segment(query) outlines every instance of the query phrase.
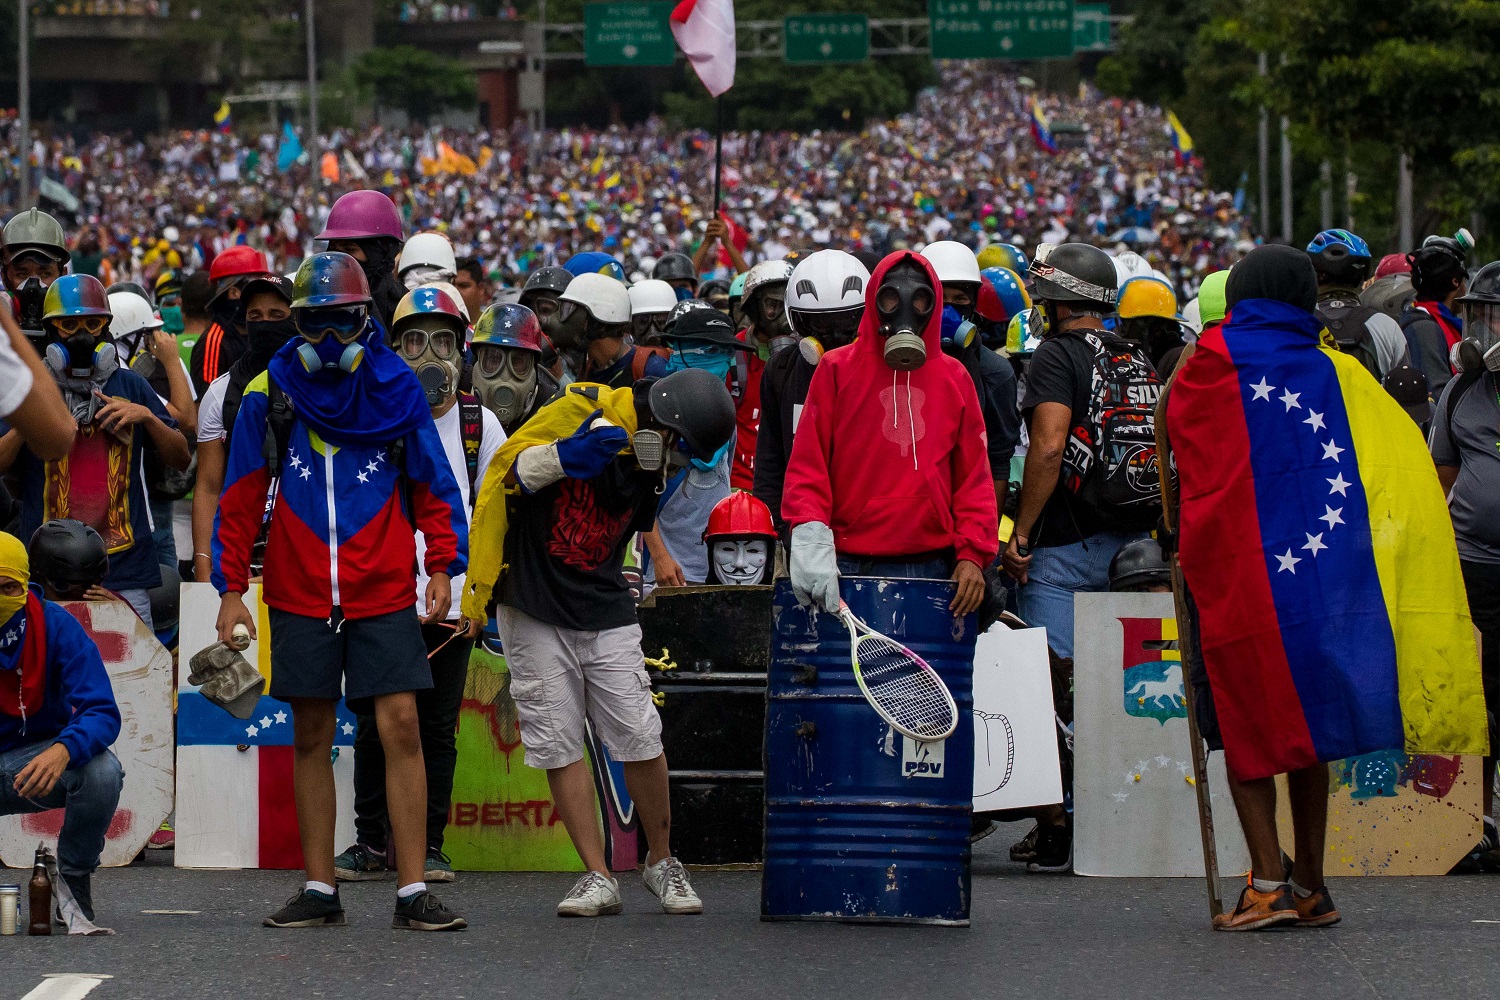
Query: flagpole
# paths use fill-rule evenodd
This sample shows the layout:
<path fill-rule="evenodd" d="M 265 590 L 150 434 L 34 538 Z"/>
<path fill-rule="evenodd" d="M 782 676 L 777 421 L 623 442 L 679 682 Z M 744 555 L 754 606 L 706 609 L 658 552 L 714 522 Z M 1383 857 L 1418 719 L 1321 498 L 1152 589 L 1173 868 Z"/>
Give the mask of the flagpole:
<path fill-rule="evenodd" d="M 722 156 L 723 134 L 723 109 L 722 94 L 716 100 L 716 123 L 714 180 L 713 217 L 718 219 L 721 197 Z"/>

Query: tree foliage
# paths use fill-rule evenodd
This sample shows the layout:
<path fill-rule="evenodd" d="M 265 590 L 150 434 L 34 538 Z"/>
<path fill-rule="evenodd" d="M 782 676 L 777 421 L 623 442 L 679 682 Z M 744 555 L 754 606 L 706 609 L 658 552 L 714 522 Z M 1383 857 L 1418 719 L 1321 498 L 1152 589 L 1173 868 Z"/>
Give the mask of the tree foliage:
<path fill-rule="evenodd" d="M 404 110 L 414 122 L 425 122 L 446 108 L 471 108 L 477 100 L 473 74 L 458 61 L 407 45 L 386 48 L 374 48 L 361 55 L 351 66 L 351 79 L 356 87 L 382 107 Z"/>

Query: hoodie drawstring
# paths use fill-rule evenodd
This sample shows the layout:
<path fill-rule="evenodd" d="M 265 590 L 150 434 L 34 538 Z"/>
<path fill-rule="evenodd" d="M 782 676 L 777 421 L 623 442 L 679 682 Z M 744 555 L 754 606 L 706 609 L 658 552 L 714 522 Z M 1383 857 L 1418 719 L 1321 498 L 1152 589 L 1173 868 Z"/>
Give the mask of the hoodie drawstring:
<path fill-rule="evenodd" d="M 915 432 L 915 423 L 909 372 L 907 372 L 906 384 L 907 392 L 907 404 L 912 457 L 914 471 L 920 471 L 916 453 L 917 443 Z M 892 373 L 893 380 L 891 405 L 893 421 L 893 429 L 899 429 L 899 414 L 897 397 L 898 373 L 893 368 Z"/>

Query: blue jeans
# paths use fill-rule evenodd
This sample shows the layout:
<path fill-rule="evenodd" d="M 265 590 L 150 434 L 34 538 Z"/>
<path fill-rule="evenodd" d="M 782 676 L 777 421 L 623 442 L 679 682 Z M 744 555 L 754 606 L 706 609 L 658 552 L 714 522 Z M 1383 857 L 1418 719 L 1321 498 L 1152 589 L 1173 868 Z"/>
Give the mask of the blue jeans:
<path fill-rule="evenodd" d="M 1143 532 L 1104 532 L 1070 545 L 1034 548 L 1027 583 L 1020 587 L 1018 595 L 1019 616 L 1029 625 L 1046 628 L 1049 648 L 1060 657 L 1071 658 L 1074 650 L 1074 594 L 1109 590 L 1109 566 L 1116 553 L 1124 544 L 1149 535 Z"/>
<path fill-rule="evenodd" d="M 37 798 L 23 798 L 15 792 L 15 778 L 28 763 L 56 741 L 49 740 L 0 753 L 0 816 L 65 808 L 65 814 L 58 842 L 58 865 L 62 874 L 73 876 L 89 875 L 98 867 L 108 828 L 115 814 L 123 784 L 124 773 L 119 761 L 111 751 L 105 750 L 80 768 L 66 770 L 48 795 Z"/>
<path fill-rule="evenodd" d="M 839 574 L 880 577 L 890 579 L 948 579 L 952 572 L 947 559 L 936 559 L 920 562 L 870 560 L 839 557 L 837 563 Z"/>

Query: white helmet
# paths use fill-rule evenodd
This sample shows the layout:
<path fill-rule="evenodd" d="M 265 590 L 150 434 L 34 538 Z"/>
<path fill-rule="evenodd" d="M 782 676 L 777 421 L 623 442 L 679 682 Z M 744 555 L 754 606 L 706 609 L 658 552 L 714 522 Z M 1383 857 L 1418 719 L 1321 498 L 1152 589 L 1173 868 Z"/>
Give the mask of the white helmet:
<path fill-rule="evenodd" d="M 445 280 L 456 275 L 457 265 L 453 246 L 446 236 L 436 232 L 421 232 L 414 235 L 407 240 L 399 255 L 396 266 L 397 275 L 403 275 L 408 269 L 419 266 L 426 266 L 445 274 Z"/>
<path fill-rule="evenodd" d="M 977 285 L 982 281 L 976 255 L 967 246 L 955 241 L 939 241 L 927 245 L 921 254 L 932 266 L 940 283 L 965 283 Z"/>
<path fill-rule="evenodd" d="M 1133 251 L 1125 251 L 1112 258 L 1117 275 L 1117 283 L 1120 287 L 1128 280 L 1134 277 L 1153 276 L 1152 268 L 1139 254 Z"/>
<path fill-rule="evenodd" d="M 793 271 L 792 263 L 784 260 L 759 262 L 747 272 L 743 288 L 742 301 L 748 302 L 757 289 L 766 285 L 787 282 Z"/>
<path fill-rule="evenodd" d="M 631 304 L 629 294 L 624 283 L 606 274 L 587 272 L 573 277 L 560 297 L 561 302 L 574 303 L 582 307 L 599 323 L 615 325 L 631 323 Z"/>
<path fill-rule="evenodd" d="M 666 281 L 657 279 L 647 279 L 634 283 L 628 290 L 628 294 L 632 316 L 669 313 L 678 302 L 675 290 Z"/>
<path fill-rule="evenodd" d="M 119 338 L 145 330 L 162 329 L 163 321 L 157 317 L 150 303 L 143 297 L 135 292 L 120 291 L 108 294 L 108 300 L 112 315 L 109 329 L 112 337 Z"/>
<path fill-rule="evenodd" d="M 1202 335 L 1201 306 L 1199 299 L 1195 298 L 1182 309 L 1183 320 L 1195 335 Z"/>
<path fill-rule="evenodd" d="M 869 271 L 853 255 L 841 250 L 828 249 L 815 252 L 798 263 L 790 275 L 786 305 L 789 317 L 795 312 L 813 313 L 863 308 L 866 302 L 866 292 L 870 279 Z"/>

